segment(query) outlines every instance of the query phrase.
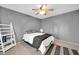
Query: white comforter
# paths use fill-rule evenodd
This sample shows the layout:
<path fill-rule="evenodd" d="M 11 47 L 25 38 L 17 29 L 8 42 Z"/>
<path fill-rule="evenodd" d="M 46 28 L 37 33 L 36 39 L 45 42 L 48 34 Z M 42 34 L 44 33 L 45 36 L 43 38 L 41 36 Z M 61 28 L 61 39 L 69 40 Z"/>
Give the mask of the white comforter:
<path fill-rule="evenodd" d="M 42 54 L 44 54 L 46 50 L 45 46 L 48 46 L 52 40 L 53 41 L 54 41 L 54 37 L 52 36 L 49 37 L 42 42 L 39 48 L 39 50 L 40 50 Z M 29 42 L 31 45 L 33 42 L 33 40 L 35 36 L 42 35 L 46 33 L 32 33 L 30 34 L 24 34 L 23 37 L 24 41 Z"/>

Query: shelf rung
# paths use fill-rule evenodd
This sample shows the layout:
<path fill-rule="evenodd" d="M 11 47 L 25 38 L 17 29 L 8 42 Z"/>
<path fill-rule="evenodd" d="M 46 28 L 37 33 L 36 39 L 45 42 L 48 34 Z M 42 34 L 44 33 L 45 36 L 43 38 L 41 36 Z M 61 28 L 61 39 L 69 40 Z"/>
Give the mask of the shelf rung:
<path fill-rule="evenodd" d="M 6 30 L 4 31 L 0 31 L 3 32 L 12 32 L 10 30 Z"/>
<path fill-rule="evenodd" d="M 11 25 L 5 24 L 0 24 L 0 26 L 9 26 Z"/>
<path fill-rule="evenodd" d="M 0 36 L 7 36 L 12 34 L 13 33 L 9 33 L 7 34 L 3 34 Z"/>
<path fill-rule="evenodd" d="M 0 28 L 1 29 L 11 29 L 9 28 Z"/>
<path fill-rule="evenodd" d="M 6 51 L 16 45 L 12 44 L 7 46 L 4 48 L 4 51 Z M 1 49 L 0 49 L 1 52 L 3 50 Z"/>

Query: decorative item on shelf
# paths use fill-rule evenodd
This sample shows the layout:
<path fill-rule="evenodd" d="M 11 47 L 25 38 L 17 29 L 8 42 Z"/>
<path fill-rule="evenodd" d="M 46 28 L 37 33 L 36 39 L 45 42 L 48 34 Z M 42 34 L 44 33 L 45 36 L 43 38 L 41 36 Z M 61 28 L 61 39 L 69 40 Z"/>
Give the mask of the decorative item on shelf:
<path fill-rule="evenodd" d="M 31 9 L 37 12 L 36 14 L 46 15 L 51 12 L 55 10 L 52 8 L 50 8 L 46 5 L 48 4 L 44 4 L 42 5 L 41 5 L 39 9 Z"/>
<path fill-rule="evenodd" d="M 41 34 L 43 31 L 42 27 L 40 30 Z"/>

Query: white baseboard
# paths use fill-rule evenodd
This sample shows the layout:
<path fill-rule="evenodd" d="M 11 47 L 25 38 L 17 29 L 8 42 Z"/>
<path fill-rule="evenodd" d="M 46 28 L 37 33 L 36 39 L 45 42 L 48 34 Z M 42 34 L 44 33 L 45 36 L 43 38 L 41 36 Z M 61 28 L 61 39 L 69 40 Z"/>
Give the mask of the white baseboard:
<path fill-rule="evenodd" d="M 62 40 L 55 39 L 55 44 L 61 46 L 66 47 L 71 49 L 78 50 L 79 52 L 79 44 L 75 43 L 69 42 Z"/>

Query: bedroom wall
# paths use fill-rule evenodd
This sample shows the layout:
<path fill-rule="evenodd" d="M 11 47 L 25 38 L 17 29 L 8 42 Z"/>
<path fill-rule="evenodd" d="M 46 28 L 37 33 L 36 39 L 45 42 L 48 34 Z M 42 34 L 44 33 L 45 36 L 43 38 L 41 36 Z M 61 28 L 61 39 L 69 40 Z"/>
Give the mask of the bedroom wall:
<path fill-rule="evenodd" d="M 45 32 L 52 34 L 58 39 L 60 39 L 66 41 L 75 43 L 79 43 L 79 10 L 78 10 L 71 12 L 60 15 L 54 16 L 53 17 L 42 20 L 42 28 L 43 28 Z"/>
<path fill-rule="evenodd" d="M 1 13 L 0 15 L 0 24 L 1 22 Z M 1 12 L 1 6 L 0 8 L 0 14 Z"/>
<path fill-rule="evenodd" d="M 31 16 L 26 15 L 15 11 L 10 10 L 6 8 L 0 7 L 0 13 L 1 17 L 0 15 L 1 19 L 0 18 L 1 23 L 8 23 L 12 22 L 15 30 L 16 38 L 17 42 L 21 41 L 22 39 L 23 34 L 28 30 L 32 29 L 35 30 L 39 30 L 40 28 L 40 20 Z"/>

